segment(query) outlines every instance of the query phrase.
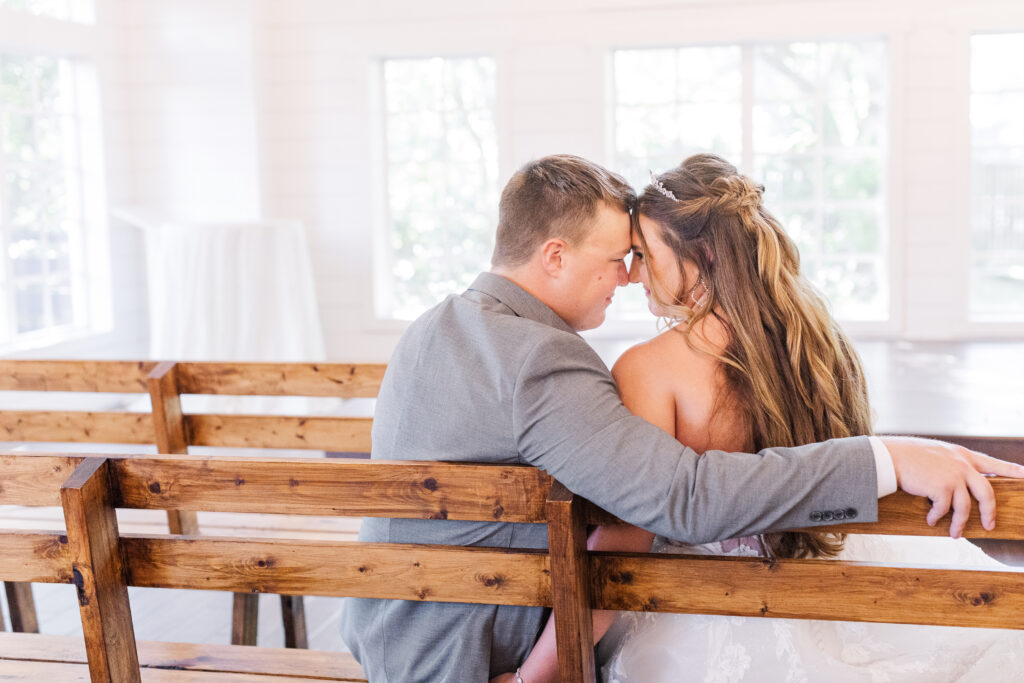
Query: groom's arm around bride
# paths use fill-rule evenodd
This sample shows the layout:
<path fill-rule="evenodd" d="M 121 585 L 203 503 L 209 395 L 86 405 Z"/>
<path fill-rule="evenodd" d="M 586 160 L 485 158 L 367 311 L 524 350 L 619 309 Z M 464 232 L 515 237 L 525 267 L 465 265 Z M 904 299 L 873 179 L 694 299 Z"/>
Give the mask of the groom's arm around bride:
<path fill-rule="evenodd" d="M 465 293 L 450 297 L 412 323 L 395 349 L 379 395 L 373 429 L 373 458 L 520 463 L 541 467 L 573 491 L 630 523 L 674 539 L 696 542 L 825 523 L 820 511 L 852 508 L 859 523 L 877 520 L 877 498 L 899 485 L 910 493 L 932 498 L 931 523 L 954 507 L 953 534 L 962 528 L 974 494 L 987 527 L 995 521 L 991 487 L 979 471 L 1024 477 L 1023 469 L 948 444 L 888 438 L 878 453 L 866 436 L 795 448 L 768 448 L 756 454 L 714 452 L 702 456 L 624 408 L 606 365 L 576 332 L 598 326 L 618 285 L 625 284 L 624 256 L 630 251 L 631 188 L 616 175 L 577 157 L 557 156 L 530 163 L 514 175 L 503 192 L 492 273 L 482 273 Z M 349 599 L 343 613 L 342 635 L 373 682 L 482 681 L 521 665 L 545 621 L 541 608 Z M 366 519 L 359 538 L 368 541 L 546 548 L 546 529 L 541 525 L 413 520 Z"/>

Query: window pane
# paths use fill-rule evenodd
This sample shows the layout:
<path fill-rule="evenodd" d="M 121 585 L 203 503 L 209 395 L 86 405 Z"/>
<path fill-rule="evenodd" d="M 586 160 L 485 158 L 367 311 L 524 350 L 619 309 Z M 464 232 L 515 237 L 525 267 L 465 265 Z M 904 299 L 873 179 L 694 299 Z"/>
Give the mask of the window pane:
<path fill-rule="evenodd" d="M 0 0 L 0 9 L 5 9 L 17 11 L 23 11 L 40 16 L 64 20 L 73 20 L 86 22 L 93 21 L 95 11 L 94 0 Z"/>
<path fill-rule="evenodd" d="M 882 41 L 814 42 L 753 46 L 753 152 L 755 176 L 766 186 L 766 203 L 799 242 L 804 270 L 829 299 L 835 315 L 842 320 L 886 320 L 889 316 L 888 236 L 886 216 L 887 109 L 885 47 Z"/>
<path fill-rule="evenodd" d="M 6 242 L 3 286 L 13 293 L 14 307 L 2 328 L 20 334 L 70 324 L 76 307 L 85 311 L 86 289 L 73 290 L 68 283 L 84 281 L 82 185 L 84 181 L 82 161 L 77 151 L 80 119 L 73 104 L 76 90 L 71 62 L 54 58 L 0 54 L 0 183 L 0 227 Z"/>
<path fill-rule="evenodd" d="M 613 55 L 614 90 L 615 98 L 613 106 L 615 151 L 612 167 L 638 189 L 648 184 L 650 171 L 661 172 L 676 166 L 690 154 L 711 151 L 731 159 L 738 159 L 742 143 L 742 88 L 741 49 L 735 46 L 702 46 L 671 49 L 617 50 Z M 633 286 L 618 290 L 607 314 L 609 320 L 650 320 L 650 315 L 641 288 Z"/>
<path fill-rule="evenodd" d="M 495 121 L 495 63 L 489 58 L 435 59 L 388 61 L 384 65 L 388 201 L 390 232 L 385 258 L 390 275 L 383 291 L 378 291 L 378 310 L 382 316 L 411 319 L 447 295 L 465 288 L 489 264 L 497 204 L 497 137 Z"/>
<path fill-rule="evenodd" d="M 889 318 L 888 241 L 886 199 L 887 137 L 886 48 L 883 41 L 867 41 L 818 42 L 618 51 L 613 54 L 615 82 L 615 167 L 640 188 L 648 183 L 648 169 L 666 170 L 694 152 L 713 151 L 741 167 L 747 158 L 752 176 L 766 186 L 766 204 L 798 242 L 807 272 L 828 297 L 840 319 L 883 320 Z M 743 121 L 747 113 L 751 122 L 752 149 L 743 149 Z M 743 89 L 753 94 L 749 112 L 744 112 Z M 752 68 L 744 72 L 745 58 Z"/>
<path fill-rule="evenodd" d="M 677 165 L 691 153 L 711 151 L 736 160 L 740 154 L 742 141 L 742 92 L 741 49 L 735 46 L 709 46 L 667 49 L 618 50 L 613 53 L 615 137 L 615 158 L 612 166 L 638 188 L 648 183 L 650 169 L 660 172 Z"/>
<path fill-rule="evenodd" d="M 1024 34 L 974 35 L 971 40 L 972 215 L 971 236 L 971 276 L 969 314 L 972 319 L 995 321 L 1024 320 L 1024 78 L 1019 67 L 1024 59 Z"/>

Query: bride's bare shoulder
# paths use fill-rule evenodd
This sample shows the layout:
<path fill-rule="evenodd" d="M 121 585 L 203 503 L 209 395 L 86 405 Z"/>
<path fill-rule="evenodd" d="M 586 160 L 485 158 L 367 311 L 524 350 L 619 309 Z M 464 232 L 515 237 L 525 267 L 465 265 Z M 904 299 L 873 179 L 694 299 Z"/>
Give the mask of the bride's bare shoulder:
<path fill-rule="evenodd" d="M 682 378 L 693 379 L 692 374 L 704 377 L 713 372 L 717 362 L 712 353 L 718 350 L 717 334 L 706 339 L 702 329 L 693 331 L 688 335 L 678 327 L 674 327 L 645 342 L 635 345 L 623 353 L 613 368 L 613 375 L 619 384 L 624 380 L 638 379 L 657 385 L 663 384 L 677 390 Z"/>

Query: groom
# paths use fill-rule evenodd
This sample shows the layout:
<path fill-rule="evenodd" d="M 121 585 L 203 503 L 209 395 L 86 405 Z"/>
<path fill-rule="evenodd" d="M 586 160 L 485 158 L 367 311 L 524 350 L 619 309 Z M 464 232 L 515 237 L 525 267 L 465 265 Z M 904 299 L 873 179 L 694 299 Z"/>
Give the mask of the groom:
<path fill-rule="evenodd" d="M 577 156 L 551 156 L 524 165 L 503 189 L 491 272 L 481 274 L 464 294 L 451 296 L 411 324 L 392 355 L 379 395 L 373 429 L 373 458 L 530 464 L 542 468 L 571 490 L 626 521 L 674 539 L 694 543 L 831 522 L 835 510 L 860 523 L 877 520 L 877 498 L 901 488 L 934 501 L 927 520 L 933 524 L 953 506 L 952 536 L 960 535 L 971 505 L 971 493 L 978 498 L 985 527 L 994 525 L 993 490 L 979 471 L 1020 477 L 1024 469 L 948 444 L 909 439 L 856 437 L 796 448 L 768 448 L 755 455 L 712 452 L 703 457 L 624 408 L 606 365 L 576 332 L 600 326 L 617 287 L 628 283 L 624 260 L 631 248 L 629 210 L 635 195 L 624 179 Z M 349 599 L 343 612 L 342 635 L 373 683 L 481 682 L 521 665 L 546 620 L 544 609 L 528 607 Z M 544 525 L 372 518 L 363 521 L 362 541 L 547 548 Z"/>

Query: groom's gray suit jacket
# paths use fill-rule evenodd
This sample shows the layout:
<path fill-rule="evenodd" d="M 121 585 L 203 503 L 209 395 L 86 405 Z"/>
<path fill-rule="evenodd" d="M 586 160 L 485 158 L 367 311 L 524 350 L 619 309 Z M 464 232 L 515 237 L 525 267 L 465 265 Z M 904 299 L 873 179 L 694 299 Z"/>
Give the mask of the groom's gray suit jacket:
<path fill-rule="evenodd" d="M 401 339 L 389 363 L 374 413 L 372 458 L 394 460 L 436 460 L 532 464 L 543 469 L 572 490 L 626 521 L 674 539 L 695 543 L 821 523 L 821 511 L 856 510 L 857 522 L 877 519 L 877 484 L 872 450 L 865 436 L 791 449 L 767 449 L 756 455 L 711 451 L 702 456 L 623 407 L 608 369 L 589 345 L 546 305 L 504 277 L 484 272 L 463 295 L 450 297 L 414 322 Z M 480 682 L 522 664 L 547 616 L 542 608 L 348 599 L 343 612 L 342 635 L 373 683 Z M 359 538 L 364 541 L 546 548 L 545 525 L 386 519 L 365 519 Z"/>

